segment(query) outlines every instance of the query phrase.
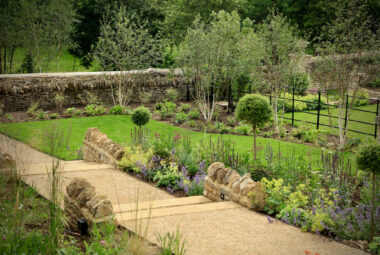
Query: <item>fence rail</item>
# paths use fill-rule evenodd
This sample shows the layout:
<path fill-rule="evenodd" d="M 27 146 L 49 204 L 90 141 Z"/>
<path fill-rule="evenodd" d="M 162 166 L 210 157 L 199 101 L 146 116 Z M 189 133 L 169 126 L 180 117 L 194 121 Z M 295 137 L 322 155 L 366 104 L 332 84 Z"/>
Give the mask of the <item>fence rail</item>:
<path fill-rule="evenodd" d="M 327 117 L 336 119 L 340 118 L 336 116 L 332 116 L 321 113 L 322 107 L 323 106 L 338 108 L 340 107 L 337 105 L 321 102 L 321 98 L 322 94 L 328 95 L 330 91 L 334 90 L 334 89 L 322 91 L 320 90 L 317 91 L 313 90 L 313 92 L 318 94 L 318 101 L 308 101 L 297 99 L 295 99 L 295 90 L 293 87 L 291 95 L 291 98 L 283 97 L 279 97 L 279 99 L 286 100 L 291 100 L 292 102 L 291 118 L 283 117 L 283 119 L 290 120 L 293 127 L 294 125 L 294 121 L 302 122 L 315 125 L 317 130 L 322 126 L 334 128 L 339 130 L 339 127 L 333 125 L 325 124 L 321 123 L 320 117 Z M 357 111 L 369 113 L 373 114 L 373 120 L 375 120 L 375 117 L 379 115 L 379 108 L 380 98 L 375 98 L 359 97 L 346 94 L 344 103 L 345 107 L 345 111 L 344 124 L 345 130 L 348 131 L 371 136 L 375 138 L 377 137 L 377 125 L 376 121 L 373 123 L 352 119 L 349 118 L 349 111 Z M 295 102 L 300 102 L 317 105 L 317 112 L 303 111 L 301 113 L 314 115 L 318 117 L 316 122 L 305 120 L 295 119 L 294 115 L 295 113 Z M 370 101 L 376 101 L 376 111 L 371 111 L 357 108 L 349 105 L 350 97 L 357 99 L 367 99 Z M 220 98 L 228 101 L 228 113 L 230 113 L 234 110 L 233 99 L 233 94 L 238 94 L 243 95 L 252 93 L 252 91 L 232 90 L 231 85 L 229 85 L 227 96 Z M 367 125 L 374 126 L 374 129 L 373 133 L 368 133 L 358 130 L 351 129 L 347 128 L 348 122 L 354 122 Z M 187 100 L 190 101 L 190 89 L 188 88 L 187 96 Z M 272 95 L 266 95 L 269 99 L 271 106 L 272 104 Z M 214 97 L 213 92 L 213 86 L 211 86 L 211 96 Z"/>

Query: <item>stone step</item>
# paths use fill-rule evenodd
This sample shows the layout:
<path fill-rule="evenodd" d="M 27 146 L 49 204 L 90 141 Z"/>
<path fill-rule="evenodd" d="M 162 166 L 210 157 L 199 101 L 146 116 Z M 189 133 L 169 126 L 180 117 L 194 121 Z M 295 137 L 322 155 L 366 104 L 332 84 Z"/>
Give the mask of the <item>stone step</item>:
<path fill-rule="evenodd" d="M 190 197 L 183 197 L 179 198 L 162 200 L 146 201 L 124 204 L 119 205 L 114 205 L 114 213 L 118 213 L 122 212 L 122 213 L 134 211 L 138 208 L 138 210 L 146 210 L 159 208 L 179 206 L 208 203 L 212 202 L 211 200 L 204 196 L 194 196 Z"/>
<path fill-rule="evenodd" d="M 241 208 L 242 206 L 238 204 L 231 201 L 224 202 L 219 202 L 198 204 L 186 205 L 182 205 L 178 206 L 148 209 L 136 211 L 132 211 L 123 213 L 116 213 L 115 216 L 119 222 L 123 222 L 143 219 L 169 216 L 194 213 L 211 211 L 232 209 L 235 208 Z"/>
<path fill-rule="evenodd" d="M 61 161 L 61 166 L 63 166 L 61 170 L 63 172 L 85 171 L 92 170 L 110 169 L 114 169 L 113 165 L 107 164 L 100 164 L 91 162 L 87 162 L 80 160 L 82 161 Z M 26 176 L 31 175 L 35 175 L 51 173 L 51 169 L 52 165 L 48 163 L 35 163 L 37 164 L 32 164 L 26 167 L 25 166 L 25 171 L 22 172 L 21 175 Z"/>

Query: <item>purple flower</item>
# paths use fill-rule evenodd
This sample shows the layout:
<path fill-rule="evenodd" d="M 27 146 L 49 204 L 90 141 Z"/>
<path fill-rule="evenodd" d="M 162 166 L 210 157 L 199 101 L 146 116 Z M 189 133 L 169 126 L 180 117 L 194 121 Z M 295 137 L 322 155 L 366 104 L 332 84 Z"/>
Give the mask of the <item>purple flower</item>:
<path fill-rule="evenodd" d="M 101 240 L 100 243 L 101 245 L 105 245 L 107 243 L 103 240 Z"/>
<path fill-rule="evenodd" d="M 274 222 L 269 215 L 267 215 L 267 219 L 269 223 L 273 223 Z"/>
<path fill-rule="evenodd" d="M 171 154 L 174 155 L 176 151 L 175 147 L 174 149 L 173 147 Z"/>
<path fill-rule="evenodd" d="M 167 189 L 172 195 L 174 191 L 171 187 L 169 187 L 168 185 Z"/>

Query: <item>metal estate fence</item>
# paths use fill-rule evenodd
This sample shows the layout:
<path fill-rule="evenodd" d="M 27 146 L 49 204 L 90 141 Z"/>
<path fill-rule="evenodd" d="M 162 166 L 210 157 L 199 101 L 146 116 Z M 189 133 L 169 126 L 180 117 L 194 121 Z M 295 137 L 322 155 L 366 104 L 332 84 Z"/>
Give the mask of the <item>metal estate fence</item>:
<path fill-rule="evenodd" d="M 346 94 L 344 103 L 345 107 L 344 127 L 348 131 L 370 136 L 375 138 L 378 136 L 377 131 L 377 125 L 375 119 L 379 114 L 379 108 L 380 98 L 359 97 Z M 291 102 L 291 107 L 288 112 L 291 113 L 291 117 L 288 117 L 288 114 L 282 118 L 291 121 L 291 125 L 294 126 L 294 121 L 302 122 L 314 125 L 317 130 L 322 126 L 339 129 L 339 126 L 327 124 L 321 122 L 321 117 L 325 117 L 335 119 L 339 119 L 339 117 L 320 112 L 325 109 L 330 109 L 330 110 L 339 108 L 339 106 L 333 103 L 328 103 L 321 99 L 324 97 L 331 96 L 335 90 L 321 91 L 310 90 L 315 96 L 317 94 L 318 100 L 314 101 L 310 101 L 299 99 L 295 93 L 295 88 L 291 89 L 290 98 L 281 96 L 278 99 L 286 101 Z M 242 95 L 253 93 L 250 91 L 232 90 L 230 85 L 228 91 L 220 100 L 227 100 L 228 104 L 227 108 L 229 113 L 233 112 L 235 107 L 233 100 L 233 95 L 238 93 L 238 94 Z M 350 115 L 350 111 L 363 112 L 372 116 L 367 119 L 371 119 L 374 122 L 354 119 Z M 348 122 L 358 123 L 372 127 L 373 132 L 365 132 L 361 130 L 351 128 L 347 128 Z M 376 105 L 374 111 L 365 109 L 359 109 L 356 103 L 360 99 L 368 100 L 371 105 Z M 295 106 L 295 102 L 301 102 L 307 104 L 317 106 L 312 110 L 296 111 Z M 312 121 L 303 119 L 295 119 L 295 113 L 307 114 L 316 116 L 316 121 Z M 271 94 L 266 95 L 269 99 L 271 106 L 273 102 L 273 98 Z M 188 89 L 187 98 L 189 102 L 190 91 Z"/>

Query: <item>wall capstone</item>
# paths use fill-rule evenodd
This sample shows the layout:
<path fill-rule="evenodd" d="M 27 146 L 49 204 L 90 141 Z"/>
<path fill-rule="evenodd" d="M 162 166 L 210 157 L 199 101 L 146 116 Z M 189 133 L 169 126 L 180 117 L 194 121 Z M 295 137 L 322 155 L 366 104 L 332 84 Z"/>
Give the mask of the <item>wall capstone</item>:
<path fill-rule="evenodd" d="M 118 165 L 117 161 L 121 160 L 121 159 L 124 154 L 123 148 L 119 145 L 111 140 L 97 128 L 91 128 L 87 130 L 83 144 L 84 144 L 84 160 L 90 162 L 104 163 L 111 164 L 117 167 Z"/>
<path fill-rule="evenodd" d="M 248 173 L 241 177 L 237 171 L 229 168 L 225 168 L 225 164 L 217 162 L 210 165 L 208 169 L 208 174 L 204 181 L 204 195 L 212 200 L 216 201 L 231 200 L 256 211 L 263 211 L 265 206 L 265 193 L 261 187 L 261 183 L 253 181 Z"/>
<path fill-rule="evenodd" d="M 112 220 L 113 208 L 111 202 L 104 196 L 95 193 L 95 189 L 86 179 L 80 178 L 75 178 L 66 188 L 67 192 L 64 197 L 64 211 L 68 218 L 67 222 L 71 230 L 77 230 L 77 220 L 81 218 L 85 218 L 91 229 L 93 224 L 99 223 Z"/>

